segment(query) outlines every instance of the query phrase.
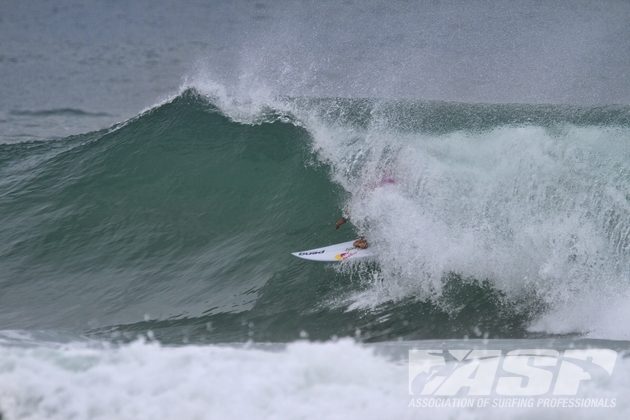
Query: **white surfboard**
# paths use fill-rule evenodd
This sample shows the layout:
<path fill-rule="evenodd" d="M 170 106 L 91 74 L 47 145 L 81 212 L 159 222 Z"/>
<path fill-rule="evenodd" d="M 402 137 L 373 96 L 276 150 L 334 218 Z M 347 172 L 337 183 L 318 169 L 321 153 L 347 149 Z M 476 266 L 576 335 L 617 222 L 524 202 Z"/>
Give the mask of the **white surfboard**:
<path fill-rule="evenodd" d="M 374 256 L 370 249 L 365 249 L 355 248 L 353 245 L 353 241 L 346 242 L 309 250 L 294 252 L 291 254 L 299 258 L 313 261 L 328 262 L 339 262 L 349 260 L 355 260 Z"/>

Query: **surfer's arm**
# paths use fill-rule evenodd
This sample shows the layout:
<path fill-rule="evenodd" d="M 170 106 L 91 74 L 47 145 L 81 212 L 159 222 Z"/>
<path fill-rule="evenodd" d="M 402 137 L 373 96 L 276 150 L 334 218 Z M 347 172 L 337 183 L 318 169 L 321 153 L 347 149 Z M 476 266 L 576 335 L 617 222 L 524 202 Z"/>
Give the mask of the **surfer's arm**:
<path fill-rule="evenodd" d="M 341 226 L 347 222 L 347 219 L 345 217 L 341 217 L 336 221 L 335 228 L 336 230 L 340 228 Z"/>

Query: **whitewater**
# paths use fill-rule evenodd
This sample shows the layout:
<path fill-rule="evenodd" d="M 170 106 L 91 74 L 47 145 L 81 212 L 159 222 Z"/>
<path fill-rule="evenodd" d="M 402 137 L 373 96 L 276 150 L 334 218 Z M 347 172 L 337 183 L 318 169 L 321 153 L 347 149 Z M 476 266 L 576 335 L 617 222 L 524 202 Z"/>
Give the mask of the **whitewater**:
<path fill-rule="evenodd" d="M 361 233 L 372 239 L 379 254 L 380 271 L 373 287 L 352 297 L 351 308 L 374 306 L 386 301 L 403 299 L 410 295 L 436 300 L 441 294 L 445 276 L 451 273 L 479 280 L 487 279 L 515 302 L 534 299 L 548 312 L 531 325 L 531 329 L 557 333 L 580 333 L 588 336 L 627 339 L 630 332 L 614 320 L 625 320 L 630 272 L 630 232 L 627 187 L 630 180 L 627 112 L 615 107 L 587 111 L 569 107 L 477 106 L 448 103 L 416 103 L 409 101 L 278 100 L 265 97 L 239 99 L 212 83 L 196 83 L 237 121 L 257 121 L 269 106 L 295 116 L 306 126 L 312 139 L 312 148 L 319 160 L 331 166 L 331 179 L 342 186 L 348 197 L 344 207 Z"/>
<path fill-rule="evenodd" d="M 83 418 L 105 419 L 110 418 L 130 419 L 155 417 L 170 419 L 185 417 L 193 419 L 254 417 L 264 419 L 287 418 L 356 418 L 379 419 L 386 417 L 414 418 L 428 416 L 451 418 L 503 418 L 507 416 L 551 418 L 566 416 L 573 418 L 591 418 L 603 410 L 594 408 L 582 411 L 576 409 L 510 408 L 414 408 L 407 393 L 407 364 L 373 348 L 366 348 L 348 340 L 319 343 L 298 342 L 272 349 L 251 347 L 205 346 L 193 345 L 171 348 L 141 341 L 120 347 L 102 344 L 40 345 L 35 349 L 16 345 L 2 348 L 3 367 L 0 378 L 6 385 L 0 392 L 0 401 L 8 418 L 50 419 Z M 619 397 L 628 390 L 627 363 L 625 359 L 617 368 L 620 373 L 610 380 L 603 375 L 582 394 L 586 398 Z M 617 398 L 616 410 L 606 415 L 612 418 L 626 418 L 630 406 L 621 398 Z M 8 372 L 6 366 L 11 364 L 17 366 Z"/>

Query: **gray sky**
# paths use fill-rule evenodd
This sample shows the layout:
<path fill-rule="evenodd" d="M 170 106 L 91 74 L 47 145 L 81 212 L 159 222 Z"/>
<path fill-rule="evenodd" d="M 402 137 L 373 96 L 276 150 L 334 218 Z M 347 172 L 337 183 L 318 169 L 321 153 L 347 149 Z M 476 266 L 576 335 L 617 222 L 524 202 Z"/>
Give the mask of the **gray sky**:
<path fill-rule="evenodd" d="M 80 1 L 6 0 L 0 3 L 0 111 L 55 109 L 67 107 L 111 114 L 113 119 L 127 117 L 177 89 L 188 75 L 206 71 L 210 79 L 224 84 L 228 89 L 239 83 L 252 87 L 258 84 L 279 95 L 399 97 L 474 102 L 564 103 L 577 104 L 630 104 L 630 1 L 565 1 L 451 1 L 233 1 L 181 2 L 165 0 L 111 1 Z"/>

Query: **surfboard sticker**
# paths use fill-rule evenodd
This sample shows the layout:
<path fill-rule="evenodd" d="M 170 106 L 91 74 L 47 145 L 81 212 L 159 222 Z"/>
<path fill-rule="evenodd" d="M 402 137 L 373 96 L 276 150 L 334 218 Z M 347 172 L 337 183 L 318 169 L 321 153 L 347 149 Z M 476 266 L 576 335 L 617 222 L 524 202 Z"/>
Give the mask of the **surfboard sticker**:
<path fill-rule="evenodd" d="M 292 255 L 302 259 L 313 261 L 328 262 L 337 262 L 360 259 L 374 256 L 370 249 L 364 249 L 356 248 L 352 245 L 354 241 L 350 241 L 342 243 L 336 244 L 309 250 L 293 252 Z"/>

